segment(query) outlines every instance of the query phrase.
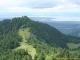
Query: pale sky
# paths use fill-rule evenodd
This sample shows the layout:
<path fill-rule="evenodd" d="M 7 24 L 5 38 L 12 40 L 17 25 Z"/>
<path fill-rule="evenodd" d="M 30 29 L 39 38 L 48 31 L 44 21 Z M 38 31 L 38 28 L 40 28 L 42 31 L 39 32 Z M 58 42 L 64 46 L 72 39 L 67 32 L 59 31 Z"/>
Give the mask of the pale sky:
<path fill-rule="evenodd" d="M 0 0 L 0 18 L 4 17 L 5 18 L 9 17 L 24 16 L 24 15 L 29 16 L 43 16 L 57 18 L 54 20 L 59 21 L 80 21 L 80 0 Z"/>

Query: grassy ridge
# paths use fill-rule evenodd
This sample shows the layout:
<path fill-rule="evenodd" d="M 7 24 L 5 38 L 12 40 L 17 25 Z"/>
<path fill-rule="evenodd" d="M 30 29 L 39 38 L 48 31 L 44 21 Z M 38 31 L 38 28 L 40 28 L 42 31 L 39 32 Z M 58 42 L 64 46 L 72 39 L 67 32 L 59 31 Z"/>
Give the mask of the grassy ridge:
<path fill-rule="evenodd" d="M 28 33 L 29 29 L 30 28 L 25 28 L 27 29 L 19 29 L 19 35 L 22 36 L 23 40 L 22 38 L 22 42 L 20 42 L 20 46 L 15 49 L 16 50 L 20 49 L 24 49 L 28 51 L 29 54 L 31 54 L 33 60 L 34 58 L 34 57 L 36 54 L 36 49 L 31 45 L 27 44 L 27 40 L 29 37 L 29 31 Z"/>

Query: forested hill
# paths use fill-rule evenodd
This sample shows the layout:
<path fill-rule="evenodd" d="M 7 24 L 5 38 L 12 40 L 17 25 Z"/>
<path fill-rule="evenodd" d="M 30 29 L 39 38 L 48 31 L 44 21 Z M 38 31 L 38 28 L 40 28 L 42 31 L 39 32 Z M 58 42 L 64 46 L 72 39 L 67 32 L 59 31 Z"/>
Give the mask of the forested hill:
<path fill-rule="evenodd" d="M 65 35 L 60 32 L 55 28 L 47 24 L 42 23 L 37 21 L 33 21 L 28 18 L 29 17 L 25 16 L 22 17 L 10 19 L 5 19 L 2 21 L 0 21 L 0 39 L 3 40 L 1 39 L 5 40 L 7 40 L 2 43 L 4 43 L 8 40 L 10 39 L 10 37 L 8 35 L 9 35 L 15 38 L 11 40 L 9 42 L 13 40 L 13 41 L 16 40 L 21 40 L 17 38 L 19 37 L 17 33 L 17 32 L 20 28 L 22 25 L 24 29 L 25 28 L 30 27 L 30 32 L 37 36 L 36 38 L 41 41 L 43 41 L 52 46 L 58 46 L 63 47 L 67 47 L 66 43 L 71 42 L 78 43 L 79 42 L 79 38 L 78 37 L 74 37 L 74 39 L 72 37 L 68 36 Z M 9 37 L 9 39 L 7 38 L 8 37 Z M 76 41 L 74 41 L 75 40 L 76 38 Z M 6 35 L 8 36 L 4 36 Z M 73 39 L 73 42 L 72 40 Z"/>
<path fill-rule="evenodd" d="M 80 38 L 78 37 L 71 36 L 67 36 L 64 34 L 63 34 L 60 32 L 55 28 L 47 24 L 36 21 L 34 21 L 30 19 L 26 16 L 24 16 L 20 17 L 11 19 L 5 19 L 2 21 L 0 21 L 0 57 L 6 55 L 7 53 L 5 55 L 5 52 L 10 52 L 11 50 L 16 48 L 20 46 L 20 42 L 22 42 L 22 38 L 23 39 L 21 35 L 19 35 L 19 31 L 20 29 L 24 29 L 29 28 L 29 29 L 28 33 L 29 31 L 31 35 L 29 38 L 27 42 L 30 44 L 32 43 L 29 43 L 33 40 L 37 40 L 33 43 L 36 44 L 38 41 L 39 43 L 38 44 L 42 42 L 45 44 L 47 44 L 49 46 L 53 47 L 57 47 L 68 48 L 67 43 L 72 43 L 70 42 L 75 43 L 80 43 Z M 12 53 L 14 54 L 18 53 L 16 52 Z M 28 53 L 27 55 L 30 57 L 30 56 Z M 8 55 L 9 58 L 8 54 L 5 58 L 4 56 L 5 59 Z M 21 51 L 20 49 L 19 53 Z"/>

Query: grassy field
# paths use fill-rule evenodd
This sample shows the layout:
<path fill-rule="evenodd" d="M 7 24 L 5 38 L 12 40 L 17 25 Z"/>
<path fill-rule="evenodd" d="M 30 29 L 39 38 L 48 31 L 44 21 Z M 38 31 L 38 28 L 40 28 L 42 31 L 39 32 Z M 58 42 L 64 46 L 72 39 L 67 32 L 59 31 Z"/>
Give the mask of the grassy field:
<path fill-rule="evenodd" d="M 29 31 L 28 33 L 29 29 L 30 28 L 25 28 L 27 29 L 20 29 L 19 31 L 19 35 L 22 36 L 23 40 L 22 38 L 22 42 L 20 42 L 20 46 L 15 49 L 15 50 L 19 49 L 23 49 L 28 50 L 28 53 L 31 54 L 33 60 L 34 58 L 34 57 L 36 54 L 36 49 L 32 47 L 34 46 L 27 44 L 27 40 L 29 37 Z"/>
<path fill-rule="evenodd" d="M 79 44 L 71 43 L 67 43 L 67 44 L 70 50 L 71 49 L 78 49 L 76 48 L 80 47 L 80 42 Z M 71 54 L 75 54 L 75 53 L 79 54 L 80 52 L 79 50 L 71 50 L 69 51 Z"/>
<path fill-rule="evenodd" d="M 79 47 L 80 47 L 80 43 L 77 44 L 73 43 L 67 43 L 67 44 L 70 50 L 71 49 L 75 49 Z"/>

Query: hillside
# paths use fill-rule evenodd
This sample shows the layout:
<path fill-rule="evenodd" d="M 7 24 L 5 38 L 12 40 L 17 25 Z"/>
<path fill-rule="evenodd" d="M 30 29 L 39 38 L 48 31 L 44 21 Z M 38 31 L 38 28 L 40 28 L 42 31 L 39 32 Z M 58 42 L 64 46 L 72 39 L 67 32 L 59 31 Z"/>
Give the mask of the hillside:
<path fill-rule="evenodd" d="M 20 60 L 51 60 L 60 58 L 64 58 L 67 59 L 75 57 L 76 58 L 80 58 L 79 50 L 80 48 L 79 43 L 80 45 L 80 38 L 78 37 L 72 36 L 68 36 L 62 33 L 55 28 L 45 23 L 40 22 L 36 21 L 34 21 L 30 19 L 26 16 L 21 16 L 23 17 L 19 17 L 11 19 L 5 19 L 2 21 L 0 21 L 0 60 L 17 60 L 15 59 Z M 77 48 L 71 49 L 70 48 L 72 44 L 75 45 L 77 45 Z M 71 52 L 73 53 L 68 53 Z"/>
<path fill-rule="evenodd" d="M 65 34 L 75 36 L 80 36 L 78 35 L 80 32 L 80 21 L 55 21 L 56 18 L 50 17 L 30 17 L 30 19 L 37 21 L 43 22 L 49 24 L 49 25 L 54 27 L 60 31 L 61 32 Z"/>

